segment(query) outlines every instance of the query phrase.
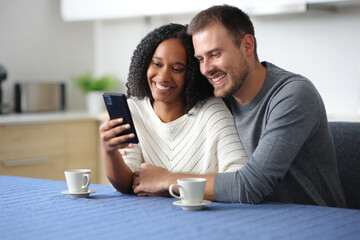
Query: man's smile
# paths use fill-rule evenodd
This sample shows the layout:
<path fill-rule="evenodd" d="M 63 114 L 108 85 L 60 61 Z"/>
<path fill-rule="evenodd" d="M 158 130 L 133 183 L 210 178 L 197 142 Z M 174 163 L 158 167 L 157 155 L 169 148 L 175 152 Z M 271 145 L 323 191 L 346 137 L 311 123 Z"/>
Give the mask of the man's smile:
<path fill-rule="evenodd" d="M 219 75 L 218 75 L 215 77 L 214 78 L 210 77 L 209 78 L 214 86 L 220 85 L 223 81 L 226 76 L 226 75 L 227 74 L 223 73 Z"/>

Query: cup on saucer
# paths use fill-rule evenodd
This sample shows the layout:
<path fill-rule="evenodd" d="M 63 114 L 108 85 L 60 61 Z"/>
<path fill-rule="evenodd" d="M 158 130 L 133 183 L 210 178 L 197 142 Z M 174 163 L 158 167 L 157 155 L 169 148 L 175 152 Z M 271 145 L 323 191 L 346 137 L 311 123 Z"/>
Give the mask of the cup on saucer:
<path fill-rule="evenodd" d="M 182 178 L 177 180 L 177 184 L 170 185 L 169 189 L 169 193 L 175 198 L 180 199 L 180 201 L 176 201 L 172 204 L 180 206 L 185 210 L 198 210 L 202 209 L 204 205 L 210 204 L 210 201 L 204 200 L 204 194 L 206 182 L 206 178 Z M 173 191 L 173 187 L 175 187 L 176 185 L 179 189 L 180 195 L 176 195 Z"/>
<path fill-rule="evenodd" d="M 68 170 L 64 171 L 67 184 L 69 190 L 61 192 L 64 194 L 69 194 L 71 198 L 72 197 L 88 197 L 90 193 L 96 192 L 93 190 L 89 190 L 89 186 L 91 183 L 91 170 L 87 169 L 70 169 L 72 170 Z"/>

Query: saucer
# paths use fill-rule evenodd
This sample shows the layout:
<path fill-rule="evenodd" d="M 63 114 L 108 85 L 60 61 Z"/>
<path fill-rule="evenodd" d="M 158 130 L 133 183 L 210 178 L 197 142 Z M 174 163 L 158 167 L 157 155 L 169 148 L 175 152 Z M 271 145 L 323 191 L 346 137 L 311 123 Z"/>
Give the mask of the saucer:
<path fill-rule="evenodd" d="M 174 201 L 173 204 L 179 206 L 180 206 L 184 209 L 182 210 L 200 210 L 206 205 L 207 205 L 211 203 L 211 201 L 205 200 L 203 200 L 203 202 L 199 204 L 183 204 L 181 200 L 177 200 L 179 201 Z"/>
<path fill-rule="evenodd" d="M 89 193 L 94 193 L 97 191 L 93 190 L 89 190 L 86 192 L 81 192 L 73 193 L 68 191 L 70 190 L 66 190 L 61 192 L 63 193 L 61 194 L 67 194 L 72 198 L 86 198 L 91 194 Z"/>

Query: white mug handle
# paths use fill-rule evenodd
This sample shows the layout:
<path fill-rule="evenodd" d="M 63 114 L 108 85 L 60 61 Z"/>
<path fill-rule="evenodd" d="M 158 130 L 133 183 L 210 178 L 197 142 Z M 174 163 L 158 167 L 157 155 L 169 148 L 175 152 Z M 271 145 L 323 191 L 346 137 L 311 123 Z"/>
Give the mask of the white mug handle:
<path fill-rule="evenodd" d="M 82 186 L 82 189 L 86 188 L 90 185 L 91 179 L 91 178 L 90 174 L 84 174 L 83 177 L 85 178 L 86 176 L 87 179 L 86 184 Z"/>
<path fill-rule="evenodd" d="M 177 187 L 181 188 L 181 185 L 177 184 L 172 184 L 171 186 L 170 184 L 169 191 L 170 195 L 175 198 L 179 199 L 183 199 L 183 197 L 179 196 L 172 192 L 174 191 L 172 190 L 174 186 L 179 186 Z"/>

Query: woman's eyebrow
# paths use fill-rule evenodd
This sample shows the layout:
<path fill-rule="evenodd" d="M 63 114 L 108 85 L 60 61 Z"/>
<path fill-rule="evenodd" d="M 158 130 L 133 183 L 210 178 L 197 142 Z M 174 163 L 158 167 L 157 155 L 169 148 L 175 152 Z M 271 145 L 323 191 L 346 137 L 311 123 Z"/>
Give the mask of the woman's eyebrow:
<path fill-rule="evenodd" d="M 181 65 L 185 67 L 186 67 L 186 64 L 185 64 L 181 62 L 175 62 L 175 64 Z"/>
<path fill-rule="evenodd" d="M 186 66 L 187 65 L 181 62 L 175 62 L 175 64 L 184 66 L 185 68 Z M 153 56 L 152 60 L 153 59 L 157 59 L 162 60 L 162 58 L 161 57 Z"/>

